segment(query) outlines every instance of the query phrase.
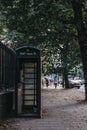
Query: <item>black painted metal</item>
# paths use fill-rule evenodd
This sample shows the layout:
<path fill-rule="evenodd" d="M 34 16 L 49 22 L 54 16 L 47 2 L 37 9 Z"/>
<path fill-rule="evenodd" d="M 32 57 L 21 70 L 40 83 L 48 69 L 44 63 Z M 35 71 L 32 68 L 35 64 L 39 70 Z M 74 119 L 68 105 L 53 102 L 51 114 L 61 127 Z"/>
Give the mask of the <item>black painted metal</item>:
<path fill-rule="evenodd" d="M 13 88 L 14 88 L 15 82 L 15 52 L 12 50 L 8 48 L 4 45 L 1 43 L 0 44 L 0 91 L 7 90 Z"/>
<path fill-rule="evenodd" d="M 7 48 L 6 46 L 1 43 L 0 44 L 0 120 L 7 118 L 7 116 L 8 116 L 12 113 L 13 109 L 13 98 L 15 86 L 15 52 L 11 49 Z"/>
<path fill-rule="evenodd" d="M 18 116 L 31 117 L 40 117 L 41 111 L 40 113 L 41 109 L 41 66 L 40 55 L 40 51 L 37 49 L 32 47 L 26 46 L 19 48 L 16 50 L 16 83 L 15 87 L 16 86 L 15 90 L 16 98 L 15 103 L 16 113 Z"/>

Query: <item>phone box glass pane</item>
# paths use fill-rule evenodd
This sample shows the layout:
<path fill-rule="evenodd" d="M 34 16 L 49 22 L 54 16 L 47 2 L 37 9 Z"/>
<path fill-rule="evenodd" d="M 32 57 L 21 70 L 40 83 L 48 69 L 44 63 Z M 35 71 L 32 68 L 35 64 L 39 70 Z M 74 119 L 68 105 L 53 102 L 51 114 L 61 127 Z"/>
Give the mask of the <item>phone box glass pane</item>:
<path fill-rule="evenodd" d="M 24 82 L 30 84 L 35 84 L 36 80 L 35 82 L 35 79 L 25 79 Z"/>
<path fill-rule="evenodd" d="M 25 95 L 24 98 L 26 100 L 34 100 L 36 97 L 35 98 L 33 94 L 33 96 Z"/>
<path fill-rule="evenodd" d="M 33 89 L 34 87 L 34 85 L 30 85 L 28 84 L 23 87 L 26 89 Z"/>
<path fill-rule="evenodd" d="M 34 90 L 26 90 L 25 89 L 24 94 L 33 94 L 34 96 Z"/>
<path fill-rule="evenodd" d="M 28 73 L 35 73 L 35 69 L 33 68 L 27 68 L 23 70 L 25 71 L 23 72 Z"/>
<path fill-rule="evenodd" d="M 24 67 L 36 67 L 36 63 L 26 63 L 25 62 Z"/>
<path fill-rule="evenodd" d="M 33 73 L 25 73 L 24 76 L 26 78 L 35 78 L 35 74 Z"/>
<path fill-rule="evenodd" d="M 24 105 L 34 105 L 34 102 L 32 101 L 26 101 L 25 100 Z"/>

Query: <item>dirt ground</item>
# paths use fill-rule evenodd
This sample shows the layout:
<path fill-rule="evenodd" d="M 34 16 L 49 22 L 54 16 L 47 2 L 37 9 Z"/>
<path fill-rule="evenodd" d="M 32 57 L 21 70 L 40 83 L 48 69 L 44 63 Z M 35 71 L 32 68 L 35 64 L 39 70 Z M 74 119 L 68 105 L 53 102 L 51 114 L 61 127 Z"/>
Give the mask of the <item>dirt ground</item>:
<path fill-rule="evenodd" d="M 84 92 L 82 92 L 75 88 L 71 89 L 64 89 L 60 87 L 56 88 L 58 89 L 52 88 L 52 89 L 48 87 L 49 88 L 42 88 L 41 93 L 41 118 L 38 119 L 34 118 L 11 118 L 3 122 L 3 124 L 0 124 L 0 130 L 87 130 L 87 102 L 83 99 L 85 99 L 85 95 Z"/>

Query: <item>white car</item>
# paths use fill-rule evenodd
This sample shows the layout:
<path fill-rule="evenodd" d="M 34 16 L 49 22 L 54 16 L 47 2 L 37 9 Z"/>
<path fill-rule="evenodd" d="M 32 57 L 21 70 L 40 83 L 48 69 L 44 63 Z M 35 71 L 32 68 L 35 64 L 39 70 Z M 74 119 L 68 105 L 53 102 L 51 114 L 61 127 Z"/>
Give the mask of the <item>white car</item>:
<path fill-rule="evenodd" d="M 69 84 L 71 88 L 76 87 L 79 89 L 82 83 L 82 80 L 78 77 L 73 78 L 75 79 L 70 79 L 69 82 Z"/>

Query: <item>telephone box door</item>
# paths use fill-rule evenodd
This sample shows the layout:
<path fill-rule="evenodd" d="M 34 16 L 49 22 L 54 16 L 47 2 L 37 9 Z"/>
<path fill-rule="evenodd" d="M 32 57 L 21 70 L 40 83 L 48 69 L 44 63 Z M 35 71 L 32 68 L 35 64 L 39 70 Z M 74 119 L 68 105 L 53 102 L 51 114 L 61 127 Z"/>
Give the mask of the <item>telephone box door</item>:
<path fill-rule="evenodd" d="M 16 111 L 17 115 L 22 116 L 33 116 L 40 117 L 40 100 L 41 96 L 40 92 L 41 94 L 40 88 L 41 90 L 40 81 L 40 63 L 38 59 L 39 58 L 35 58 L 33 57 L 32 59 L 27 57 L 23 58 L 18 57 L 17 62 L 17 74 L 16 79 L 18 77 L 17 81 L 16 94 Z"/>

